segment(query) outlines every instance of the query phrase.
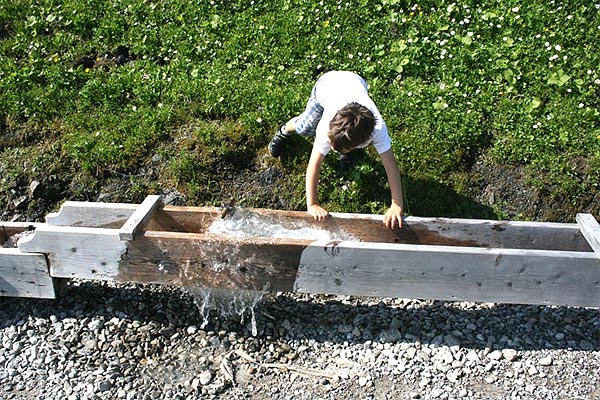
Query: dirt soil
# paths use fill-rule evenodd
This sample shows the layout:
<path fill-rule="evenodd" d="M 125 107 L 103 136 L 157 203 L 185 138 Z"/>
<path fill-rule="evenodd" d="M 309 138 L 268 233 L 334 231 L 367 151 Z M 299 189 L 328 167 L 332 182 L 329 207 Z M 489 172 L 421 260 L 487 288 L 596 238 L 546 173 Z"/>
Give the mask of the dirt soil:
<path fill-rule="evenodd" d="M 289 172 L 284 163 L 270 157 L 265 149 L 251 164 L 239 165 L 233 160 L 226 160 L 219 164 L 203 178 L 203 184 L 191 199 L 163 179 L 169 160 L 156 157 L 126 172 L 114 172 L 106 171 L 98 178 L 94 179 L 78 170 L 73 166 L 59 161 L 37 173 L 29 171 L 17 176 L 7 173 L 5 166 L 0 166 L 4 189 L 0 194 L 0 219 L 4 221 L 42 221 L 49 212 L 57 211 L 64 200 L 141 203 L 147 194 L 163 194 L 165 203 L 176 205 L 218 205 L 235 197 L 239 206 L 291 210 L 304 210 L 303 191 L 303 177 Z M 574 200 L 550 187 L 539 188 L 529 183 L 527 170 L 523 167 L 496 164 L 481 157 L 467 172 L 467 189 L 473 205 L 494 210 L 506 219 L 563 222 L 574 222 L 577 213 L 591 213 L 596 216 L 600 215 L 600 192 L 585 193 Z M 419 204 L 419 198 L 407 198 L 408 204 Z M 436 215 L 440 217 L 474 217 L 478 216 Z"/>

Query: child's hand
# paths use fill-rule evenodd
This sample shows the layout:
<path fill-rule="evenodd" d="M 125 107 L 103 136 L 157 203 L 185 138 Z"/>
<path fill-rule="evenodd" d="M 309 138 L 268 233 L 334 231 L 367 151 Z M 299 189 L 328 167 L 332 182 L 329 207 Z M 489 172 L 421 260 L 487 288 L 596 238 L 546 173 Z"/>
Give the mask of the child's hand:
<path fill-rule="evenodd" d="M 309 206 L 307 210 L 310 215 L 312 215 L 315 220 L 319 221 L 323 221 L 330 215 L 327 211 L 317 204 L 312 204 L 314 205 Z"/>
<path fill-rule="evenodd" d="M 403 211 L 402 207 L 394 202 L 392 204 L 386 213 L 384 217 L 384 223 L 388 228 L 392 229 L 396 227 L 401 228 L 402 226 L 402 217 Z"/>

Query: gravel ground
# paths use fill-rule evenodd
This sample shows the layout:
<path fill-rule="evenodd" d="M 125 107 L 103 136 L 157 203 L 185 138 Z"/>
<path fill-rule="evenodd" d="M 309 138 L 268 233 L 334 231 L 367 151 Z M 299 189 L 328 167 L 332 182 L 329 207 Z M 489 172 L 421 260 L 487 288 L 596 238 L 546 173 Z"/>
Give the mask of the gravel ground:
<path fill-rule="evenodd" d="M 253 336 L 252 312 L 245 312 L 243 320 L 230 315 L 219 316 L 213 311 L 206 322 L 197 306 L 199 296 L 179 288 L 148 285 L 123 285 L 75 280 L 66 282 L 57 301 L 0 298 L 0 399 L 11 399 L 437 399 L 600 399 L 600 311 L 588 309 L 313 295 L 268 294 L 254 307 L 256 324 Z"/>

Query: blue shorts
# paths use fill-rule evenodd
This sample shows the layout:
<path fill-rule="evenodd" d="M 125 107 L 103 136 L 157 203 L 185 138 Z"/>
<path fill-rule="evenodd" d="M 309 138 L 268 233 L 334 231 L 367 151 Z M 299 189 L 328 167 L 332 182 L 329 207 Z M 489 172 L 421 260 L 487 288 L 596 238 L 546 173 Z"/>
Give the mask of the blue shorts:
<path fill-rule="evenodd" d="M 316 128 L 322 117 L 324 109 L 318 102 L 316 98 L 316 83 L 313 88 L 306 107 L 305 111 L 297 117 L 294 122 L 296 133 L 303 136 L 309 136 L 314 137 L 316 134 Z"/>

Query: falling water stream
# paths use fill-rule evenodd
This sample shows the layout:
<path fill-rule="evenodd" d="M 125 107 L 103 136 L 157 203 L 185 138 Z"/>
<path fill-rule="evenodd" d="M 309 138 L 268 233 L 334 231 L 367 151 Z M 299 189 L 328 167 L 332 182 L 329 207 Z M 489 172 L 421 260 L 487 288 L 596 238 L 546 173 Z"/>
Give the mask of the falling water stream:
<path fill-rule="evenodd" d="M 324 241 L 343 240 L 355 240 L 352 236 L 338 229 L 335 233 L 305 221 L 288 222 L 284 225 L 274 217 L 267 216 L 239 207 L 235 207 L 228 217 L 216 219 L 206 230 L 213 234 L 237 238 L 250 238 L 254 237 L 271 238 L 303 239 Z M 203 321 L 201 328 L 205 328 L 209 321 L 210 315 L 213 310 L 218 316 L 228 318 L 238 317 L 242 324 L 249 313 L 252 332 L 253 337 L 257 335 L 257 327 L 255 310 L 267 291 L 241 290 L 234 290 L 218 288 L 193 288 L 188 290 L 193 296 Z M 235 267 L 218 262 L 213 268 L 218 271 L 228 267 Z"/>

